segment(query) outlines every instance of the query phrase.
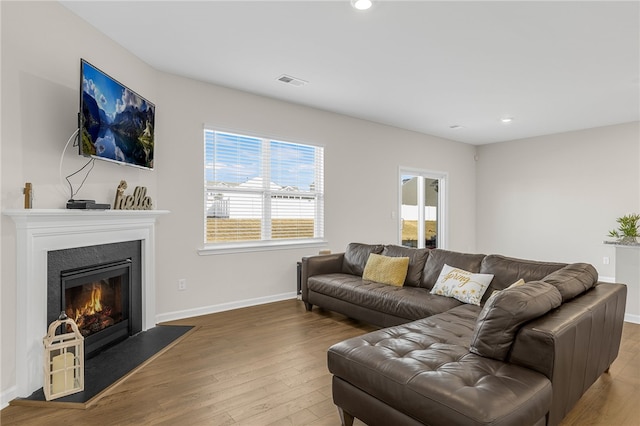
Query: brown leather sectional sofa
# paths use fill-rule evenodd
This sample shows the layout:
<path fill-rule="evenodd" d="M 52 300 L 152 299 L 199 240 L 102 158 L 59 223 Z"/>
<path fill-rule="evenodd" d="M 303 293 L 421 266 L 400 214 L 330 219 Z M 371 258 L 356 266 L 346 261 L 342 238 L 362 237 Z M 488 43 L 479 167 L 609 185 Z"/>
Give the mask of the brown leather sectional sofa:
<path fill-rule="evenodd" d="M 339 409 L 344 425 L 351 425 L 355 417 L 370 425 L 557 425 L 584 393 L 611 364 L 617 356 L 621 338 L 626 296 L 626 285 L 598 282 L 597 273 L 591 265 L 540 262 L 490 255 L 460 253 L 438 249 L 433 250 L 351 243 L 344 253 L 307 257 L 302 260 L 302 298 L 308 311 L 315 305 L 385 328 L 338 343 L 328 350 L 328 366 L 333 376 L 333 399 Z M 471 272 L 493 274 L 493 279 L 479 306 L 429 293 L 445 264 Z M 404 286 L 391 286 L 362 279 L 362 274 L 370 253 L 410 259 Z M 506 289 L 521 278 L 525 285 Z"/>

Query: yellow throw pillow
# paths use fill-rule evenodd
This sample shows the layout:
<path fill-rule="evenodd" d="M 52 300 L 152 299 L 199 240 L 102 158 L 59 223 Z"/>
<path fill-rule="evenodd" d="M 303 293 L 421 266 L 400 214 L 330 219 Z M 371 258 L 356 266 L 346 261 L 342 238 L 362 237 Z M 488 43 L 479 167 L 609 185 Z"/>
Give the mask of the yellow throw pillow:
<path fill-rule="evenodd" d="M 524 279 L 521 278 L 506 288 L 508 289 L 521 286 L 525 284 L 525 283 Z"/>
<path fill-rule="evenodd" d="M 371 253 L 365 266 L 363 274 L 363 279 L 396 286 L 403 286 L 407 274 L 409 262 L 409 257 L 390 257 Z"/>
<path fill-rule="evenodd" d="M 512 284 L 506 288 L 505 287 L 505 291 L 507 289 L 518 287 L 524 285 L 525 283 L 524 279 L 520 278 L 522 279 L 520 279 Z M 494 290 L 491 295 L 492 296 L 497 293 L 498 293 L 503 290 Z"/>

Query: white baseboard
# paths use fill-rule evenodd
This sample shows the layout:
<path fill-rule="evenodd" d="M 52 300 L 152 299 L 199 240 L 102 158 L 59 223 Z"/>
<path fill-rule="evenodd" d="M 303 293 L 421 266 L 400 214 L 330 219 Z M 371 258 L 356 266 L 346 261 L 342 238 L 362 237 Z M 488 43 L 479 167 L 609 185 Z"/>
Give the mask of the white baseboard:
<path fill-rule="evenodd" d="M 182 319 L 237 309 L 285 300 L 296 299 L 301 300 L 297 293 L 291 292 L 266 297 L 250 299 L 203 307 L 181 311 L 177 311 L 161 314 L 156 316 L 156 322 L 159 323 Z M 631 323 L 640 324 L 640 315 L 625 314 L 624 321 Z M 615 283 L 615 279 L 611 277 L 599 277 L 599 281 L 611 283 Z"/>
<path fill-rule="evenodd" d="M 0 393 L 0 410 L 3 409 L 8 406 L 10 401 L 11 401 L 17 397 L 17 386 L 13 386 L 8 389 Z"/>
<path fill-rule="evenodd" d="M 640 315 L 632 314 L 625 314 L 624 319 L 625 322 L 640 324 Z M 602 282 L 611 283 L 616 283 L 615 278 L 616 277 L 604 277 L 600 276 L 598 279 Z"/>
<path fill-rule="evenodd" d="M 247 307 L 260 305 L 285 300 L 296 299 L 296 292 L 289 292 L 276 295 L 237 301 L 226 303 L 179 311 L 170 312 L 156 315 L 156 323 L 159 323 L 187 318 L 232 310 Z"/>
<path fill-rule="evenodd" d="M 629 314 L 625 314 L 624 321 L 627 322 L 631 323 L 640 324 L 640 315 Z"/>

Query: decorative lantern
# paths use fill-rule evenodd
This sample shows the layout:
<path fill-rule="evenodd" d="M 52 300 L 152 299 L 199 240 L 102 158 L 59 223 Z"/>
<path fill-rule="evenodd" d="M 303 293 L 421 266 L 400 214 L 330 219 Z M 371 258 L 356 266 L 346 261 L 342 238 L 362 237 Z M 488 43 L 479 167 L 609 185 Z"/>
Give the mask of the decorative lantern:
<path fill-rule="evenodd" d="M 47 401 L 82 391 L 84 390 L 84 338 L 79 331 L 75 322 L 62 312 L 58 320 L 50 324 L 47 335 L 43 339 L 45 349 L 44 354 L 44 381 L 43 390 Z M 57 328 L 63 325 L 67 331 L 69 325 L 72 331 L 71 333 L 55 334 Z"/>

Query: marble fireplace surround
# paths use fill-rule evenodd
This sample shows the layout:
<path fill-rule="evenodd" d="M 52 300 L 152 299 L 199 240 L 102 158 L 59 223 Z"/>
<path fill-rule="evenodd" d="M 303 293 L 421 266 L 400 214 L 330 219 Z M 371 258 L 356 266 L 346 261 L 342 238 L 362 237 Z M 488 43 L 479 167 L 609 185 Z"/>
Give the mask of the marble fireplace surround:
<path fill-rule="evenodd" d="M 43 386 L 43 339 L 47 330 L 47 257 L 49 251 L 129 241 L 141 241 L 142 331 L 155 327 L 156 322 L 155 271 L 155 225 L 157 217 L 170 212 L 161 210 L 138 211 L 116 210 L 97 211 L 53 209 L 27 209 L 23 210 L 7 210 L 2 213 L 12 218 L 16 226 L 16 283 L 17 287 L 16 316 L 16 396 L 27 397 Z"/>

